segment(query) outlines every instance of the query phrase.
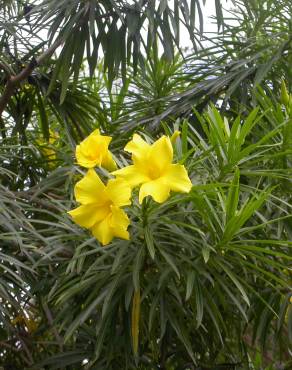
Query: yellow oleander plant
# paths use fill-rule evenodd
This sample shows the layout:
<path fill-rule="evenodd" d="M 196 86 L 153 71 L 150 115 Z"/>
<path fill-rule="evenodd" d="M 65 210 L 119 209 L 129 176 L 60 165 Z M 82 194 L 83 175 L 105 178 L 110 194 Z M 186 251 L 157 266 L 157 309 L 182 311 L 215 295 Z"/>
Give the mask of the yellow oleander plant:
<path fill-rule="evenodd" d="M 116 179 L 111 178 L 105 186 L 93 167 L 98 166 L 113 170 L 116 166 L 108 147 L 112 137 L 102 135 L 96 130 L 76 147 L 76 155 L 77 163 L 89 169 L 84 178 L 75 185 L 75 197 L 80 206 L 68 212 L 77 224 L 90 230 L 99 242 L 103 245 L 110 243 L 114 237 L 117 237 L 128 240 L 130 235 L 127 229 L 130 223 L 128 216 L 121 208 L 130 205 L 131 189 L 140 185 L 139 196 L 140 205 L 146 196 L 151 196 L 157 203 L 163 203 L 170 195 L 170 191 L 186 193 L 190 192 L 192 185 L 185 167 L 180 164 L 173 164 L 173 144 L 179 135 L 177 130 L 171 138 L 164 135 L 152 144 L 147 143 L 140 135 L 134 134 L 133 138 L 126 146 L 124 150 L 132 154 L 133 164 L 112 172 Z"/>
<path fill-rule="evenodd" d="M 129 220 L 126 214 L 120 207 L 125 206 L 130 204 L 130 199 L 131 193 L 130 188 L 126 182 L 120 179 L 109 179 L 106 187 L 93 169 L 89 169 L 84 178 L 75 185 L 75 195 L 76 199 L 81 205 L 77 208 L 69 212 L 76 223 L 83 227 L 90 229 L 95 237 L 104 245 L 109 243 L 115 236 L 125 239 L 129 239 L 129 234 L 127 228 L 129 224 Z"/>
<path fill-rule="evenodd" d="M 83 167 L 88 168 L 92 168 L 96 166 L 101 166 L 110 171 L 116 169 L 116 164 L 108 147 L 112 139 L 111 137 L 107 136 L 101 135 L 99 130 L 96 129 L 85 139 L 76 147 L 76 159 L 78 164 Z"/>
<path fill-rule="evenodd" d="M 131 153 L 133 164 L 112 172 L 116 177 L 109 180 L 105 186 L 93 167 L 98 166 L 114 170 L 115 164 L 108 149 L 111 138 L 100 134 L 99 130 L 94 130 L 76 149 L 76 155 L 77 163 L 84 167 L 89 168 L 85 175 L 75 186 L 74 192 L 76 200 L 81 205 L 68 212 L 75 222 L 82 227 L 89 229 L 93 235 L 103 246 L 108 244 L 116 237 L 127 240 L 131 239 L 128 230 L 130 220 L 122 207 L 131 205 L 131 194 L 133 188 L 140 187 L 138 200 L 141 205 L 140 210 L 143 227 L 141 235 L 142 239 L 149 233 L 146 197 L 150 196 L 158 203 L 163 203 L 170 197 L 170 191 L 189 193 L 192 187 L 192 183 L 184 166 L 180 164 L 173 164 L 173 145 L 181 132 L 175 131 L 170 138 L 164 135 L 151 144 L 146 141 L 139 135 L 135 134 L 125 147 L 125 151 Z M 135 357 L 138 353 L 139 329 L 141 298 L 140 287 L 135 287 L 132 302 L 131 329 L 132 337 L 132 346 Z M 154 258 L 154 250 L 149 250 L 151 257 Z"/>
<path fill-rule="evenodd" d="M 292 69 L 292 1 L 192 0 L 119 0 L 115 1 L 5 0 L 0 2 L 0 328 L 0 370 L 46 369 L 85 370 L 213 370 L 253 370 L 292 369 Z M 212 2 L 217 32 L 210 33 L 204 18 Z"/>
<path fill-rule="evenodd" d="M 125 150 L 132 154 L 133 165 L 128 166 L 119 170 L 113 172 L 113 174 L 124 179 L 129 183 L 131 187 L 135 187 L 141 185 L 139 193 L 139 203 L 141 203 L 145 197 L 150 195 L 156 202 L 163 203 L 169 196 L 171 191 L 187 193 L 191 190 L 192 184 L 190 179 L 184 166 L 179 164 L 173 164 L 173 149 L 171 140 L 168 136 L 163 136 L 151 145 L 149 144 L 138 135 L 134 134 L 133 139 L 126 145 Z"/>

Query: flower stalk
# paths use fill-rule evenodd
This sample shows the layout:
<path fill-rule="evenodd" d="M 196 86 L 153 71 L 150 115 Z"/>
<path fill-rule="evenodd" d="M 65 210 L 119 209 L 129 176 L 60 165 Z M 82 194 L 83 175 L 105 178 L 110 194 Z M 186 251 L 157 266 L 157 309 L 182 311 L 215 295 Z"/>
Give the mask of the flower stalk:
<path fill-rule="evenodd" d="M 141 304 L 140 287 L 138 290 L 134 292 L 132 304 L 132 316 L 131 325 L 132 343 L 134 355 L 136 356 L 138 355 L 139 339 L 139 330 L 140 310 Z"/>

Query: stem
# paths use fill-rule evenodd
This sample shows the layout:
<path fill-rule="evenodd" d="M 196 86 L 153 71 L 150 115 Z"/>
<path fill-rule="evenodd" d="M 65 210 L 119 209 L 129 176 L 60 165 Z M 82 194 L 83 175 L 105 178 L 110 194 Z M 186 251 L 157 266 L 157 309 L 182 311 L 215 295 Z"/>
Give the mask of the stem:
<path fill-rule="evenodd" d="M 0 117 L 1 117 L 5 109 L 17 86 L 24 80 L 30 76 L 37 66 L 41 65 L 44 61 L 52 55 L 59 46 L 63 43 L 63 39 L 59 39 L 42 54 L 37 58 L 33 58 L 27 66 L 18 74 L 14 76 L 10 75 L 9 69 L 5 66 L 3 64 L 0 66 L 4 71 L 8 78 L 3 95 L 0 99 Z"/>
<path fill-rule="evenodd" d="M 140 316 L 141 300 L 140 289 L 138 289 L 138 290 L 134 292 L 132 306 L 131 328 L 132 339 L 133 351 L 135 356 L 139 355 L 138 354 L 139 340 L 139 326 Z"/>
<path fill-rule="evenodd" d="M 148 206 L 148 201 L 145 197 L 142 202 L 141 213 L 142 211 L 142 223 L 143 229 L 147 226 L 148 220 L 148 214 L 147 210 Z"/>

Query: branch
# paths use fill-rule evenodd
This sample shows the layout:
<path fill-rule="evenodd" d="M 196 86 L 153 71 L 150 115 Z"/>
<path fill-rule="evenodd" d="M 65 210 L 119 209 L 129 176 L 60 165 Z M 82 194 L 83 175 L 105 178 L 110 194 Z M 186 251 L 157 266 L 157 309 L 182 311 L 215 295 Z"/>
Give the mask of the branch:
<path fill-rule="evenodd" d="M 63 39 L 59 39 L 50 47 L 42 54 L 37 58 L 33 58 L 29 64 L 18 74 L 14 76 L 9 75 L 9 77 L 3 94 L 0 100 L 0 117 L 2 116 L 3 112 L 9 101 L 14 92 L 15 88 L 24 80 L 29 77 L 36 67 L 40 65 L 55 52 L 56 49 L 63 43 Z M 4 70 L 7 75 L 8 70 L 1 65 L 0 68 L 4 69 Z"/>
<path fill-rule="evenodd" d="M 0 348 L 3 347 L 15 352 L 19 352 L 19 350 L 13 346 L 9 344 L 4 341 L 0 341 Z"/>

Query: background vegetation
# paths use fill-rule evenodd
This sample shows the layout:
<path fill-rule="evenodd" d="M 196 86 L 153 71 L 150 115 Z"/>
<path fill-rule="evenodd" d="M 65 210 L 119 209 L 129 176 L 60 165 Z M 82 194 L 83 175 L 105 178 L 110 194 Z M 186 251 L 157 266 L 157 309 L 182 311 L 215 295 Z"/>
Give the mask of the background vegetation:
<path fill-rule="evenodd" d="M 292 199 L 292 96 L 288 94 L 292 84 L 292 3 L 288 0 L 234 0 L 229 11 L 222 10 L 226 2 L 214 0 L 218 33 L 210 34 L 204 28 L 204 1 L 195 0 L 123 1 L 106 0 L 63 1 L 57 0 L 26 1 L 4 0 L 0 6 L 0 130 L 0 363 L 3 369 L 205 369 L 291 369 L 292 315 L 291 295 Z M 73 186 L 83 173 L 75 163 L 74 146 L 97 127 L 113 137 L 112 150 L 118 163 L 126 163 L 129 159 L 122 150 L 135 131 L 153 140 L 164 134 L 171 135 L 177 128 L 182 133 L 175 145 L 175 159 L 187 167 L 194 186 L 190 194 L 173 196 L 162 205 L 149 201 L 145 208 L 136 204 L 127 210 L 131 218 L 130 241 L 114 240 L 108 247 L 102 247 L 90 234 L 73 223 L 66 212 L 74 207 Z M 181 50 L 181 30 L 187 30 L 193 49 Z"/>

